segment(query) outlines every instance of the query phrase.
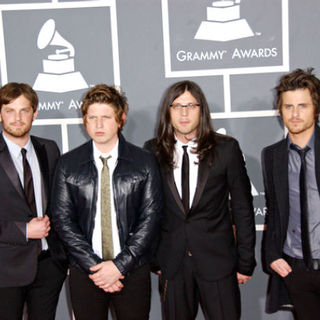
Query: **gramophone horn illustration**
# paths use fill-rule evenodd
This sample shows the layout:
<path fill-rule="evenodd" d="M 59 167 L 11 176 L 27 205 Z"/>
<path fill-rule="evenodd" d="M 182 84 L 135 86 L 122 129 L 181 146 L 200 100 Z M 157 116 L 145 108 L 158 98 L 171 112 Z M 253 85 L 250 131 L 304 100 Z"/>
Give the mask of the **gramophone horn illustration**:
<path fill-rule="evenodd" d="M 222 41 L 222 42 L 255 36 L 246 20 L 240 18 L 240 0 L 228 1 L 230 0 L 212 1 L 212 6 L 207 8 L 207 21 L 202 21 L 194 38 L 201 40 Z"/>
<path fill-rule="evenodd" d="M 88 88 L 88 85 L 80 72 L 75 71 L 74 61 L 75 51 L 73 45 L 61 36 L 55 28 L 55 22 L 53 19 L 49 19 L 42 26 L 38 35 L 37 43 L 37 47 L 41 50 L 49 46 L 56 46 L 61 48 L 55 50 L 55 53 L 48 55 L 47 59 L 43 59 L 43 73 L 39 73 L 33 86 L 34 89 L 38 91 L 44 91 L 61 93 L 71 91 Z"/>

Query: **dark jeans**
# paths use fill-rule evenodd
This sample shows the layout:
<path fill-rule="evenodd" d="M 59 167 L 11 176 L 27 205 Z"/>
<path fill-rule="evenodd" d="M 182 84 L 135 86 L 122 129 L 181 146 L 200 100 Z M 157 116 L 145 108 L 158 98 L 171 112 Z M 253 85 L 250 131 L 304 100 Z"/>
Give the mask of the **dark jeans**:
<path fill-rule="evenodd" d="M 117 320 L 145 320 L 149 319 L 151 292 L 150 267 L 146 265 L 135 270 L 129 275 L 122 280 L 124 287 L 119 293 L 107 293 L 95 285 L 86 273 L 75 267 L 71 267 L 70 272 L 70 289 L 72 305 L 76 320 L 104 320 L 108 318 L 108 311 L 111 304 L 116 314 Z"/>
<path fill-rule="evenodd" d="M 292 272 L 288 276 L 284 278 L 285 283 L 288 290 L 289 296 L 294 306 L 295 312 L 298 320 L 312 320 L 319 319 L 320 315 L 320 271 L 307 270 L 303 260 L 291 258 L 286 255 L 285 259 L 292 268 Z"/>

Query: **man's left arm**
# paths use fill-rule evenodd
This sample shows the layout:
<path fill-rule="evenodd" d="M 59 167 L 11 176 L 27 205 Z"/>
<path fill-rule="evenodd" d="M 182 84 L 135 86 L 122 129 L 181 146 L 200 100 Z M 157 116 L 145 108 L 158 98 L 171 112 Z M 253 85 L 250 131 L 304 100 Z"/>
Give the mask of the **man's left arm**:
<path fill-rule="evenodd" d="M 162 207 L 162 187 L 159 169 L 154 156 L 148 153 L 141 161 L 145 160 L 146 161 L 145 165 L 146 175 L 144 183 L 139 187 L 140 201 L 140 206 L 135 214 L 137 220 L 135 229 L 132 235 L 128 239 L 119 255 L 113 260 L 114 263 L 121 273 L 123 275 L 130 271 L 139 260 L 149 249 L 159 230 L 159 224 Z"/>
<path fill-rule="evenodd" d="M 253 205 L 252 203 L 253 199 L 251 193 L 251 184 L 247 173 L 243 156 L 237 141 L 233 139 L 232 143 L 228 165 L 228 183 L 231 199 L 231 207 L 232 215 L 234 220 L 238 258 L 237 272 L 238 282 L 240 283 L 244 283 L 249 279 L 252 274 L 256 264 L 255 257 L 255 225 Z"/>

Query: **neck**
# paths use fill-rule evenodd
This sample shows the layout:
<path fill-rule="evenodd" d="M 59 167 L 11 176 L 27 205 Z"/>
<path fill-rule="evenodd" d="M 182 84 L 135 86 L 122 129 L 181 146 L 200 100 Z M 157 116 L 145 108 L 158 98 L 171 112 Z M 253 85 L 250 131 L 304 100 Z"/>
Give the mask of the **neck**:
<path fill-rule="evenodd" d="M 305 131 L 297 134 L 289 132 L 289 136 L 291 141 L 298 146 L 303 149 L 308 143 L 313 133 L 314 129 L 314 125 Z"/>
<path fill-rule="evenodd" d="M 104 143 L 100 144 L 99 144 L 94 141 L 92 142 L 94 143 L 96 147 L 101 153 L 106 154 L 110 153 L 115 146 L 118 140 L 119 139 L 115 140 L 113 143 L 103 144 Z"/>
<path fill-rule="evenodd" d="M 11 141 L 22 148 L 23 147 L 27 144 L 28 141 L 30 136 L 29 132 L 24 135 L 25 136 L 20 137 L 16 137 L 9 134 L 5 132 L 3 132 L 3 133 L 7 139 Z"/>

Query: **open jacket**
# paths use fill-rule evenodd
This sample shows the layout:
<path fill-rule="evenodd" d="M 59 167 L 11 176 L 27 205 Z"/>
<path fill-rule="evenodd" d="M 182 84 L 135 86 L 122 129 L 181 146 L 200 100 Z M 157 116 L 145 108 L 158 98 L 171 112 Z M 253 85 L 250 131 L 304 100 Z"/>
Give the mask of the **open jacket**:
<path fill-rule="evenodd" d="M 174 180 L 173 169 L 161 163 L 161 170 L 164 194 L 164 207 L 161 225 L 160 239 L 156 257 L 163 275 L 167 279 L 174 278 L 179 269 L 182 260 L 187 250 L 191 251 L 195 270 L 204 280 L 214 281 L 236 272 L 248 275 L 252 275 L 255 265 L 255 225 L 250 182 L 246 171 L 245 164 L 238 142 L 230 137 L 216 134 L 216 144 L 208 156 L 199 162 L 197 187 L 189 213 L 185 211 Z M 154 138 L 145 143 L 145 148 L 153 152 L 156 152 L 156 142 Z M 233 222 L 236 230 L 234 237 Z"/>
<path fill-rule="evenodd" d="M 162 203 L 161 181 L 157 163 L 153 155 L 129 143 L 119 133 L 119 147 L 117 164 L 113 174 L 113 192 L 120 242 L 121 252 L 112 260 L 123 275 L 148 262 L 151 255 L 151 246 L 157 234 Z M 56 229 L 67 249 L 71 265 L 79 267 L 87 273 L 91 273 L 89 268 L 103 261 L 100 257 L 95 254 L 92 247 L 92 236 L 94 227 L 96 210 L 98 178 L 98 173 L 94 162 L 92 140 L 62 156 L 57 166 L 54 182 L 54 189 L 52 199 L 52 210 Z"/>

